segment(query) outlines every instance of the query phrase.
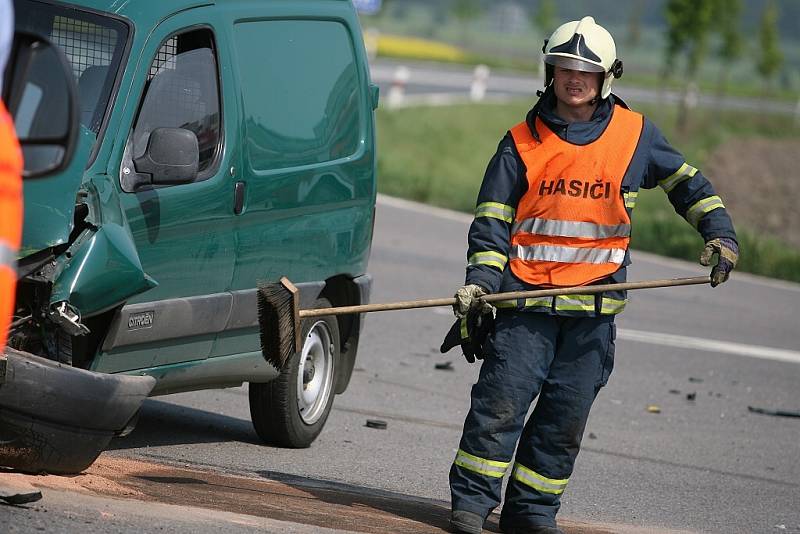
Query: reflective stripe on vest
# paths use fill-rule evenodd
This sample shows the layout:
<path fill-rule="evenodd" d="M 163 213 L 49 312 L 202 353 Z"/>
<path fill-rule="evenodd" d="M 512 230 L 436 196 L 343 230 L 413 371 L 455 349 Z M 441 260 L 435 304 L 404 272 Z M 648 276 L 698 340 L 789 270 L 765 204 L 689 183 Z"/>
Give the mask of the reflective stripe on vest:
<path fill-rule="evenodd" d="M 603 264 L 610 263 L 621 264 L 624 259 L 626 249 L 622 248 L 616 249 L 586 248 L 581 248 L 541 245 L 527 246 L 518 245 L 511 248 L 511 259 L 519 259 L 527 261 L 540 261 L 547 262 Z"/>
<path fill-rule="evenodd" d="M 625 204 L 634 204 L 638 191 L 623 197 L 622 182 L 640 138 L 644 122 L 641 115 L 616 106 L 605 132 L 595 141 L 586 145 L 574 145 L 562 140 L 537 118 L 536 125 L 542 142 L 534 139 L 525 121 L 510 130 L 527 171 L 528 189 L 518 204 L 511 237 L 510 266 L 515 275 L 526 282 L 543 287 L 583 285 L 603 278 L 617 271 L 623 263 L 630 239 L 631 223 Z"/>
<path fill-rule="evenodd" d="M 533 218 L 515 222 L 512 228 L 512 235 L 521 232 L 550 236 L 575 237 L 587 239 L 604 239 L 612 237 L 629 237 L 631 232 L 631 224 L 607 225 L 599 225 L 583 222 L 537 219 Z"/>
<path fill-rule="evenodd" d="M 500 478 L 504 476 L 511 462 L 506 462 L 484 459 L 459 449 L 455 459 L 454 464 L 470 471 L 493 478 Z"/>
<path fill-rule="evenodd" d="M 522 483 L 543 493 L 560 495 L 565 491 L 569 479 L 553 479 L 545 477 L 524 466 L 519 463 L 515 463 L 512 473 L 512 478 Z"/>

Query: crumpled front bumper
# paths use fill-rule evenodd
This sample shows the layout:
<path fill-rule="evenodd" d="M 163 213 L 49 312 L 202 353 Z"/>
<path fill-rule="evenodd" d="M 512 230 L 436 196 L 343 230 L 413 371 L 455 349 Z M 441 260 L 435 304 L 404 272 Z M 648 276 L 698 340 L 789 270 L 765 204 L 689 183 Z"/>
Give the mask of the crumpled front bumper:
<path fill-rule="evenodd" d="M 71 367 L 24 352 L 6 348 L 4 365 L 0 361 L 0 465 L 31 473 L 76 474 L 90 466 L 117 433 L 125 429 L 155 385 L 155 379 L 148 376 L 132 376 L 97 373 Z"/>

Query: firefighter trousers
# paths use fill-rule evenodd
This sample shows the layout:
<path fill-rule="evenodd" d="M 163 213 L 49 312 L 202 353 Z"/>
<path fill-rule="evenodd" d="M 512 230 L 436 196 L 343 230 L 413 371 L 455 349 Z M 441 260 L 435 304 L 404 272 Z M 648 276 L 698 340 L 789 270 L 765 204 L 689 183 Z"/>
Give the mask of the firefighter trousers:
<path fill-rule="evenodd" d="M 478 379 L 471 392 L 471 406 L 466 418 L 458 452 L 449 474 L 453 510 L 466 510 L 486 517 L 500 502 L 503 476 L 510 471 L 501 518 L 501 527 L 554 526 L 561 496 L 572 472 L 592 403 L 601 387 L 605 385 L 613 368 L 615 328 L 613 314 L 594 317 L 565 317 L 533 312 L 498 310 L 494 332 L 490 336 L 486 353 Z M 526 414 L 538 395 L 535 407 L 526 423 Z"/>

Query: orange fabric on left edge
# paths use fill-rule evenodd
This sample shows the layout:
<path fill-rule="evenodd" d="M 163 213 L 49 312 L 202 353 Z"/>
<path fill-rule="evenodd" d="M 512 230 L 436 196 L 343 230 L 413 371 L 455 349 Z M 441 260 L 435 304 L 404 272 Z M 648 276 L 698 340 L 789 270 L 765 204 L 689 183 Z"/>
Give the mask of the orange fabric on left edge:
<path fill-rule="evenodd" d="M 15 268 L 17 253 L 20 245 L 23 219 L 22 186 L 21 175 L 23 168 L 22 153 L 15 132 L 12 120 L 4 105 L 0 100 L 0 348 L 5 348 L 9 327 L 14 310 L 16 292 L 15 287 L 17 277 Z"/>

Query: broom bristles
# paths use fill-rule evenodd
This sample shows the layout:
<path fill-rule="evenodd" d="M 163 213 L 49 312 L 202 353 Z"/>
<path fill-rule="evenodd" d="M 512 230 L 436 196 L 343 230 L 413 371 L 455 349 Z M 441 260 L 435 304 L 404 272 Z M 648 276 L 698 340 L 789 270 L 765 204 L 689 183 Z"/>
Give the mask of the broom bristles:
<path fill-rule="evenodd" d="M 257 297 L 259 325 L 262 354 L 265 360 L 280 370 L 286 363 L 295 351 L 295 321 L 294 296 L 288 288 L 279 282 L 259 284 Z"/>

